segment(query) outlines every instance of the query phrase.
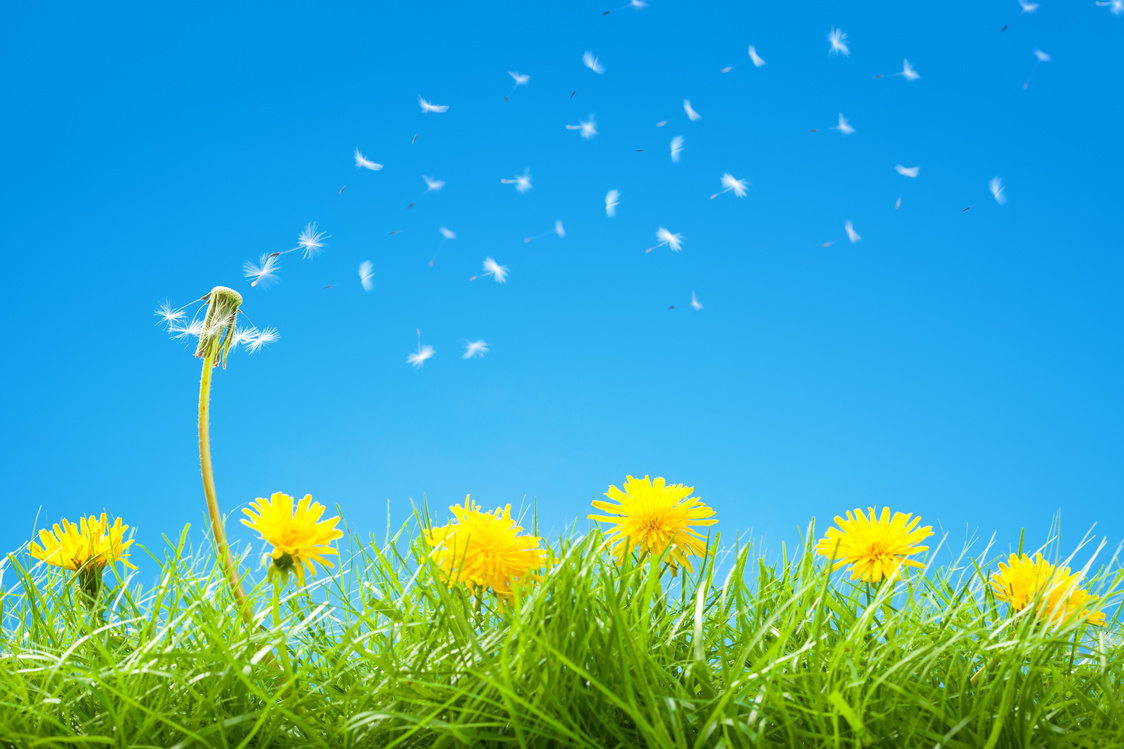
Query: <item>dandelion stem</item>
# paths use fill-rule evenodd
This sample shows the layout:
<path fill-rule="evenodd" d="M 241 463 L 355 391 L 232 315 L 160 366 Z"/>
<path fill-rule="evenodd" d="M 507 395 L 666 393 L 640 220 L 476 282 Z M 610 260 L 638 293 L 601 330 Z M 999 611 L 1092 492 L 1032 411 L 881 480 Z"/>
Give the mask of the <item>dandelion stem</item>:
<path fill-rule="evenodd" d="M 272 606 L 273 617 L 275 628 L 280 635 L 283 631 L 280 610 L 280 585 L 275 581 L 273 585 Z M 284 671 L 288 674 L 291 673 L 291 664 L 289 658 L 288 651 L 287 638 L 283 637 L 278 647 Z"/>
<path fill-rule="evenodd" d="M 242 585 L 240 575 L 226 539 L 223 516 L 219 507 L 215 489 L 209 439 L 209 402 L 212 375 L 218 351 L 217 347 L 209 347 L 204 358 L 200 389 L 198 430 L 201 468 L 209 518 L 216 549 L 235 600 L 245 621 L 249 624 L 253 624 L 253 611 Z"/>

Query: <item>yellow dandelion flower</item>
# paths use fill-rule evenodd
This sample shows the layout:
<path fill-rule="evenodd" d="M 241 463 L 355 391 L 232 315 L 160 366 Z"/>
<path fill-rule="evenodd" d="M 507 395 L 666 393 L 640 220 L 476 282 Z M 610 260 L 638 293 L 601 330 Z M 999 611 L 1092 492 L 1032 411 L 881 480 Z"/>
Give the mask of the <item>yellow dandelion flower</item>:
<path fill-rule="evenodd" d="M 490 513 L 482 512 L 467 495 L 463 506 L 455 505 L 449 507 L 456 517 L 456 522 L 426 531 L 425 539 L 433 549 L 431 555 L 447 579 L 454 583 L 463 582 L 472 593 L 477 587 L 490 588 L 501 600 L 512 601 L 517 585 L 541 580 L 541 576 L 530 572 L 544 566 L 546 551 L 539 548 L 541 539 L 530 535 L 519 535 L 522 529 L 510 515 L 510 505 Z"/>
<path fill-rule="evenodd" d="M 587 518 L 615 525 L 607 537 L 615 549 L 620 564 L 629 549 L 638 549 L 642 557 L 652 553 L 659 554 L 669 550 L 669 564 L 674 572 L 680 565 L 692 572 L 690 555 L 702 557 L 706 554 L 706 540 L 691 526 L 708 526 L 719 522 L 711 517 L 716 513 L 696 497 L 690 497 L 695 488 L 681 485 L 667 485 L 662 477 L 652 480 L 647 476 L 642 480 L 627 475 L 623 490 L 612 485 L 605 496 L 617 504 L 598 500 L 591 502 L 595 508 L 616 514 L 611 516 L 590 514 Z"/>
<path fill-rule="evenodd" d="M 330 568 L 334 565 L 324 557 L 339 552 L 329 544 L 334 540 L 341 538 L 343 533 L 335 528 L 340 517 L 319 521 L 326 507 L 312 501 L 310 494 L 299 501 L 294 512 L 292 497 L 276 491 L 268 500 L 259 498 L 243 511 L 250 519 L 242 519 L 242 523 L 259 533 L 261 537 L 273 546 L 269 568 L 270 575 L 279 575 L 283 585 L 287 583 L 288 573 L 295 573 L 299 584 L 303 586 L 305 566 L 315 576 L 315 562 Z"/>
<path fill-rule="evenodd" d="M 132 538 L 124 538 L 125 531 L 130 528 L 117 517 L 111 526 L 103 512 L 100 517 L 82 517 L 77 525 L 63 519 L 62 525 L 54 524 L 52 532 L 45 529 L 39 531 L 39 543 L 32 542 L 29 548 L 31 557 L 51 565 L 77 572 L 83 589 L 91 598 L 96 598 L 101 586 L 102 574 L 106 566 L 121 561 L 127 568 L 138 569 L 128 561 L 129 547 L 133 542 Z"/>
<path fill-rule="evenodd" d="M 1035 603 L 1035 617 L 1051 624 L 1061 624 L 1076 612 L 1087 611 L 1094 598 L 1077 585 L 1081 579 L 1081 573 L 1072 573 L 1068 567 L 1057 568 L 1044 559 L 1039 552 L 1033 561 L 1026 555 L 1010 554 L 1007 563 L 999 563 L 999 572 L 992 575 L 991 582 L 998 600 L 1007 602 L 1014 611 L 1019 611 Z M 1105 626 L 1105 614 L 1099 611 L 1086 614 L 1087 623 Z"/>
<path fill-rule="evenodd" d="M 833 571 L 851 564 L 851 579 L 867 582 L 880 582 L 883 578 L 894 579 L 907 567 L 923 567 L 923 563 L 906 557 L 929 550 L 927 546 L 917 545 L 933 534 L 931 526 L 917 528 L 921 517 L 913 518 L 912 513 L 891 513 L 887 506 L 877 520 L 874 508 L 868 508 L 869 515 L 864 515 L 860 508 L 847 512 L 847 519 L 835 517 L 838 528 L 832 527 L 827 530 L 825 538 L 820 540 L 816 548 L 817 553 L 834 560 Z"/>

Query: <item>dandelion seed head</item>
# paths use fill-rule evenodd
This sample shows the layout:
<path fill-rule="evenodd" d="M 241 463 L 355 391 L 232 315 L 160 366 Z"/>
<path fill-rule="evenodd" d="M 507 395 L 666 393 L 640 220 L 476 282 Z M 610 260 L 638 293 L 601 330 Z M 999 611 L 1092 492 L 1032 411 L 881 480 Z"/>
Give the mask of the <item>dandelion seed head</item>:
<path fill-rule="evenodd" d="M 729 191 L 733 191 L 736 197 L 743 198 L 747 193 L 748 182 L 744 180 L 735 179 L 731 173 L 724 173 L 721 177 L 721 183 L 724 188 L 723 192 Z"/>
<path fill-rule="evenodd" d="M 684 138 L 681 136 L 676 136 L 671 139 L 670 148 L 671 159 L 673 163 L 678 163 L 680 159 L 680 155 L 684 146 Z"/>
<path fill-rule="evenodd" d="M 672 251 L 680 251 L 682 246 L 681 243 L 683 238 L 681 234 L 671 232 L 667 229 L 663 227 L 658 227 L 656 235 L 660 243 L 656 246 L 661 246 L 667 244 Z"/>
<path fill-rule="evenodd" d="M 278 280 L 277 275 L 280 269 L 279 257 L 269 253 L 263 253 L 258 265 L 248 261 L 243 264 L 243 273 L 246 278 L 252 279 L 251 287 L 261 286 L 264 290 Z"/>
<path fill-rule="evenodd" d="M 595 57 L 591 51 L 586 51 L 583 55 L 583 64 L 592 71 L 598 74 L 603 74 L 605 71 L 604 67 L 599 64 L 597 57 Z"/>
<path fill-rule="evenodd" d="M 445 105 L 435 105 L 426 100 L 419 95 L 418 100 L 421 110 L 424 113 L 434 112 L 435 113 L 443 113 L 448 111 L 449 106 Z"/>
<path fill-rule="evenodd" d="M 483 262 L 484 275 L 492 275 L 497 283 L 505 283 L 509 270 L 507 266 L 499 265 L 495 260 L 487 256 Z"/>
<path fill-rule="evenodd" d="M 357 168 L 365 168 L 369 170 L 377 171 L 382 169 L 383 165 L 369 160 L 356 148 L 354 152 L 355 164 Z"/>

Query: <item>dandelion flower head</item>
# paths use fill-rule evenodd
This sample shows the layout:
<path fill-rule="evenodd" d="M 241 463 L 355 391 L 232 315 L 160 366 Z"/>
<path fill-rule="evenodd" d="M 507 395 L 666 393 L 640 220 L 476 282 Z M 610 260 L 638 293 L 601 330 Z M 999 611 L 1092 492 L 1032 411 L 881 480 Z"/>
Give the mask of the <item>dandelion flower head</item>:
<path fill-rule="evenodd" d="M 719 522 L 712 517 L 716 512 L 704 504 L 699 498 L 690 496 L 695 488 L 681 485 L 667 485 L 663 477 L 652 480 L 646 475 L 642 480 L 627 475 L 623 490 L 612 485 L 605 495 L 611 502 L 596 499 L 591 505 L 614 515 L 587 515 L 591 519 L 615 525 L 606 538 L 612 543 L 620 563 L 629 549 L 638 549 L 642 556 L 669 551 L 669 563 L 674 570 L 681 566 L 692 572 L 690 555 L 702 557 L 706 554 L 706 540 L 691 526 L 708 526 Z"/>
<path fill-rule="evenodd" d="M 1051 624 L 1062 624 L 1076 612 L 1086 612 L 1094 599 L 1078 585 L 1082 577 L 1080 573 L 1072 573 L 1068 567 L 1056 567 L 1045 560 L 1039 552 L 1032 561 L 1028 555 L 1011 554 L 1006 563 L 999 563 L 999 572 L 992 576 L 991 583 L 998 600 L 1007 602 L 1013 611 L 1020 611 L 1034 603 L 1036 617 Z M 1084 618 L 1089 624 L 1105 626 L 1105 613 L 1097 611 L 1087 613 Z"/>
<path fill-rule="evenodd" d="M 334 565 L 324 557 L 339 552 L 329 545 L 334 540 L 341 538 L 343 533 L 335 527 L 339 520 L 338 516 L 321 522 L 325 507 L 312 501 L 310 494 L 299 501 L 294 512 L 293 497 L 275 491 L 268 500 L 259 498 L 242 512 L 249 517 L 240 522 L 258 533 L 266 541 L 272 545 L 270 575 L 280 575 L 282 584 L 286 584 L 289 573 L 296 573 L 298 584 L 303 586 L 305 567 L 315 577 L 315 562 L 330 568 Z"/>
<path fill-rule="evenodd" d="M 128 548 L 133 542 L 132 538 L 124 539 L 124 533 L 130 528 L 118 517 L 111 526 L 103 512 L 100 517 L 91 516 L 80 518 L 79 524 L 73 524 L 63 518 L 61 527 L 56 523 L 51 531 L 44 529 L 39 531 L 39 543 L 30 543 L 30 556 L 48 564 L 77 572 L 88 566 L 95 567 L 99 571 L 109 564 L 119 561 L 132 570 L 137 568 L 128 562 L 129 554 Z"/>
<path fill-rule="evenodd" d="M 879 582 L 884 578 L 895 579 L 905 567 L 923 567 L 922 562 L 906 558 L 929 549 L 918 544 L 933 534 L 931 526 L 917 528 L 921 517 L 913 518 L 912 513 L 891 513 L 888 506 L 877 519 L 874 508 L 868 508 L 869 515 L 864 515 L 861 509 L 847 512 L 847 518 L 835 517 L 838 528 L 829 528 L 824 539 L 820 540 L 816 548 L 817 553 L 834 560 L 833 571 L 851 564 L 851 579 L 867 582 Z"/>
<path fill-rule="evenodd" d="M 546 552 L 540 548 L 540 537 L 520 534 L 522 529 L 510 515 L 510 504 L 491 513 L 482 512 L 468 495 L 463 505 L 454 505 L 449 508 L 457 518 L 455 522 L 425 532 L 425 539 L 433 549 L 431 556 L 449 581 L 454 583 L 463 582 L 472 593 L 478 588 L 489 588 L 501 599 L 508 601 L 513 599 L 515 590 L 519 585 L 542 579 L 531 571 L 544 567 Z"/>

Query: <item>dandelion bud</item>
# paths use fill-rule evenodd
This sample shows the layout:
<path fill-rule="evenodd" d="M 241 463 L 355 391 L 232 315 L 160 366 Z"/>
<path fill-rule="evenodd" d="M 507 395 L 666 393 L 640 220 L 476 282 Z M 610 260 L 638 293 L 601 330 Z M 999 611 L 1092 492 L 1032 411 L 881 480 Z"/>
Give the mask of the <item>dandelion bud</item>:
<path fill-rule="evenodd" d="M 226 355 L 234 340 L 237 317 L 243 297 L 237 292 L 224 286 L 215 286 L 208 296 L 208 308 L 199 337 L 199 342 L 195 354 L 197 358 L 213 357 L 215 366 L 221 365 L 225 369 Z"/>

